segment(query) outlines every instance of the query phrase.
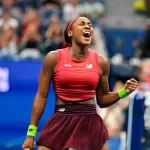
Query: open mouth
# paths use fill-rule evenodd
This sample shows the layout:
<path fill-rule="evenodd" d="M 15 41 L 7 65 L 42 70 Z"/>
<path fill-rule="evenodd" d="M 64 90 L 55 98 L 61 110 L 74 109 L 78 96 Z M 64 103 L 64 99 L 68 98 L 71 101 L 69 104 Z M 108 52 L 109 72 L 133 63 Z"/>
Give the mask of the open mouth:
<path fill-rule="evenodd" d="M 83 36 L 86 38 L 90 38 L 91 34 L 91 32 L 89 31 L 85 31 L 84 33 L 83 31 Z"/>

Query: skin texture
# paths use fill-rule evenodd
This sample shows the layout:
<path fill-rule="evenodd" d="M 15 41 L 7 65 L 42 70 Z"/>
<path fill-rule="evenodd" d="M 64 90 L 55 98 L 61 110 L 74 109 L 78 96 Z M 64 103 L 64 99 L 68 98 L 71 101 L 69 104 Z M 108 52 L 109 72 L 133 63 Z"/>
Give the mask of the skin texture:
<path fill-rule="evenodd" d="M 50 84 L 50 83 L 52 79 L 55 67 L 57 63 L 58 52 L 54 51 L 49 53 L 45 56 L 39 79 L 39 84 L 38 89 L 33 105 L 31 119 L 30 124 L 33 125 L 38 126 L 39 121 L 44 111 L 46 105 Z M 72 38 L 72 46 L 70 49 L 70 54 L 73 59 L 81 60 L 84 59 L 88 51 L 88 48 L 91 42 L 93 34 L 93 29 L 92 25 L 88 19 L 83 17 L 80 17 L 74 22 L 71 29 L 68 33 L 68 36 Z M 109 92 L 108 78 L 109 74 L 110 67 L 108 62 L 105 57 L 101 56 L 99 56 L 99 66 L 102 74 L 96 90 L 96 92 L 97 102 L 100 107 L 107 107 L 115 103 L 120 99 L 117 93 L 113 93 Z M 131 79 L 126 82 L 125 86 L 127 94 L 128 93 L 130 93 L 134 91 L 138 85 L 137 81 L 135 79 Z M 27 148 L 31 148 L 31 150 L 34 146 L 34 140 L 30 138 L 26 138 L 23 145 L 22 146 L 22 150 L 24 150 Z M 93 98 L 85 101 L 74 102 L 70 102 L 70 103 L 87 104 L 94 104 L 94 96 Z M 83 32 L 86 31 L 90 31 L 92 36 L 88 39 L 87 39 L 83 37 Z M 56 96 L 56 104 L 64 104 L 66 103 Z M 105 143 L 103 148 L 101 149 L 104 150 L 109 150 L 108 145 L 109 144 Z M 47 148 L 39 145 L 38 150 L 50 150 Z"/>

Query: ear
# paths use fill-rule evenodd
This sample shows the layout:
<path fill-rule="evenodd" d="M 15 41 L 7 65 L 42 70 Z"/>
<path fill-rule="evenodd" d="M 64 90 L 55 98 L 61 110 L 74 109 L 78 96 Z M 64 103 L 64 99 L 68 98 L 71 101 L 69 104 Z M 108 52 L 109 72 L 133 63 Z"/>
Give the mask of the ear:
<path fill-rule="evenodd" d="M 69 31 L 68 34 L 69 37 L 73 36 L 72 35 L 72 31 Z"/>

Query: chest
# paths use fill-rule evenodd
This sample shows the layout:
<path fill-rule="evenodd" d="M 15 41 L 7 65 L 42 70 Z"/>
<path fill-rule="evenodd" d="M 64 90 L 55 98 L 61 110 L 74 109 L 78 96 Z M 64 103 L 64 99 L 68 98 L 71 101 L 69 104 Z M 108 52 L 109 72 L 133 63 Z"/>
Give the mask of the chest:
<path fill-rule="evenodd" d="M 54 80 L 58 82 L 57 83 L 60 87 L 67 88 L 82 88 L 84 89 L 89 88 L 87 89 L 92 88 L 90 89 L 96 88 L 97 85 L 99 81 L 100 77 L 100 75 L 97 68 L 94 64 L 90 63 L 83 63 L 69 64 L 65 63 L 55 74 L 54 76 Z"/>

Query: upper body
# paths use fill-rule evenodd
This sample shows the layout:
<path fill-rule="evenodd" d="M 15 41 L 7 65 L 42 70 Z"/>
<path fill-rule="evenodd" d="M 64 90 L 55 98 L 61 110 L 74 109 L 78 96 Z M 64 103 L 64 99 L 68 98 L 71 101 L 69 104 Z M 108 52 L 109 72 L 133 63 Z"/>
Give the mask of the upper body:
<path fill-rule="evenodd" d="M 17 20 L 18 19 L 16 19 L 12 17 L 11 16 L 9 11 L 5 10 L 4 12 L 3 10 L 2 16 L 0 18 L 0 27 L 1 31 L 5 31 L 10 28 L 12 28 L 16 30 L 18 28 L 19 24 Z"/>
<path fill-rule="evenodd" d="M 79 61 L 81 61 L 86 60 L 86 56 L 88 55 L 89 50 L 89 46 L 91 42 L 93 35 L 93 28 L 91 23 L 87 18 L 83 17 L 79 17 L 79 18 L 72 20 L 68 25 L 65 31 L 64 36 L 66 40 L 70 45 L 68 46 L 70 47 L 68 53 L 72 59 Z M 93 89 L 93 95 L 90 97 L 86 96 L 89 93 L 84 93 L 86 97 L 81 99 L 75 99 L 77 100 L 81 100 L 77 102 L 80 103 L 90 103 L 94 104 L 94 97 L 96 93 L 96 96 L 98 105 L 102 105 L 106 102 L 110 103 L 112 100 L 112 103 L 119 100 L 120 99 L 117 93 L 110 93 L 109 90 L 108 78 L 110 69 L 110 67 L 109 63 L 105 57 L 100 55 L 96 53 L 97 54 L 95 54 L 97 58 L 92 62 L 98 65 L 96 70 L 99 75 L 95 78 L 93 83 L 94 83 L 92 91 Z M 55 85 L 60 82 L 59 80 L 53 80 L 53 78 L 55 78 L 55 74 L 57 76 L 55 69 L 61 60 L 59 60 L 58 51 L 52 51 L 46 55 L 44 61 L 43 66 L 40 77 L 39 82 L 38 96 L 42 97 L 42 99 L 47 99 L 50 83 L 52 80 L 56 82 L 54 82 Z M 58 89 L 57 88 L 55 89 L 56 93 L 56 104 L 62 104 L 67 102 L 63 100 L 63 97 L 58 96 Z M 86 83 L 87 82 L 93 78 L 85 76 L 85 88 L 88 86 L 91 86 Z M 73 85 L 71 81 L 67 86 L 72 87 L 75 91 L 75 89 L 79 90 L 76 88 L 72 86 L 77 85 L 75 81 Z M 68 82 L 69 80 L 73 74 L 73 72 L 71 72 L 69 77 L 68 78 Z M 135 89 L 132 86 L 130 90 L 129 88 L 129 92 Z M 67 89 L 66 91 L 64 90 L 64 94 L 67 93 Z M 81 92 L 80 90 L 75 92 Z M 64 89 L 59 89 L 59 90 L 63 90 Z M 63 70 L 60 71 L 63 72 Z M 74 78 L 71 79 L 74 80 Z M 94 52 L 89 52 L 92 53 Z M 68 99 L 71 97 L 67 98 Z"/>
<path fill-rule="evenodd" d="M 17 53 L 18 51 L 18 38 L 17 34 L 16 34 L 14 29 L 12 28 L 8 28 L 7 30 L 3 31 L 1 38 L 0 45 L 1 43 L 1 48 L 2 50 L 6 50 L 10 52 L 11 53 Z"/>
<path fill-rule="evenodd" d="M 46 62 L 47 68 L 48 69 L 53 63 L 52 70 L 52 79 L 51 79 L 53 83 L 55 92 L 56 94 L 56 100 L 57 104 L 68 103 L 90 103 L 94 104 L 94 98 L 96 93 L 96 89 L 101 78 L 105 67 L 109 72 L 109 66 L 105 57 L 99 55 L 94 51 L 88 49 L 88 53 L 87 57 L 81 60 L 73 59 L 73 58 L 70 54 L 70 47 L 67 47 L 67 48 L 51 52 L 46 56 L 47 58 Z"/>

